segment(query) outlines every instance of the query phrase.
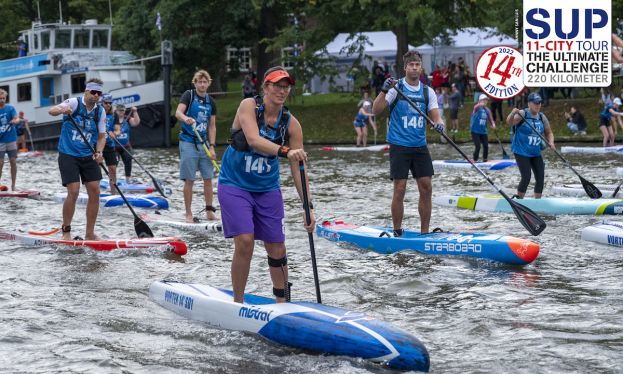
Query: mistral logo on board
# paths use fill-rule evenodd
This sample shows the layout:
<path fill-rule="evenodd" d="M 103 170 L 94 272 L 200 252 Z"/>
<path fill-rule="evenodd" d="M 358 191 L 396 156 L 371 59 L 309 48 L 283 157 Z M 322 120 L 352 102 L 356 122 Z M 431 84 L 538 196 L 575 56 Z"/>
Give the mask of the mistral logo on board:
<path fill-rule="evenodd" d="M 605 87 L 611 85 L 611 57 L 612 45 L 611 22 L 611 0 L 571 0 L 559 1 L 523 0 L 523 40 L 524 82 L 527 87 Z"/>

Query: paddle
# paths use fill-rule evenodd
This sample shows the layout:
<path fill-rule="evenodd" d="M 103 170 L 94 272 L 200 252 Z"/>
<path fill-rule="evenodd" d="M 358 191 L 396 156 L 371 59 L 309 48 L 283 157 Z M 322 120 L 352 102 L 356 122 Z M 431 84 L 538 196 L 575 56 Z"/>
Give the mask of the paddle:
<path fill-rule="evenodd" d="M 447 136 L 443 130 L 437 130 L 442 137 L 460 153 L 489 183 L 492 186 L 497 190 L 510 205 L 514 213 L 522 225 L 533 235 L 537 236 L 546 228 L 546 224 L 544 220 L 530 209 L 516 202 L 509 197 L 498 187 L 494 183 L 487 174 L 482 171 L 454 142 L 451 138 Z M 393 83 L 392 86 L 412 107 L 432 125 L 434 126 L 433 121 L 407 96 Z"/>
<path fill-rule="evenodd" d="M 308 194 L 305 174 L 304 165 L 304 161 L 299 161 L 299 166 L 301 181 L 301 186 L 303 197 L 303 204 L 305 212 L 306 220 L 308 226 L 311 222 L 311 214 L 309 204 Z M 322 303 L 316 261 L 314 244 L 313 233 L 308 233 L 313 271 L 315 286 L 317 301 L 320 305 Z"/>
<path fill-rule="evenodd" d="M 217 173 L 220 173 L 220 169 L 218 165 L 215 160 L 211 159 L 212 155 L 205 143 L 207 142 L 201 137 L 201 136 L 196 127 L 196 121 L 193 121 L 192 127 L 195 134 L 200 141 L 205 152 L 212 162 Z"/>
<path fill-rule="evenodd" d="M 138 160 L 115 138 L 111 138 L 117 143 L 117 145 L 122 148 L 131 158 L 151 179 L 154 186 L 158 192 L 159 193 L 165 198 L 167 198 L 167 197 L 164 191 L 164 187 L 162 186 L 162 182 L 156 178 L 138 162 Z"/>
<path fill-rule="evenodd" d="M 497 129 L 494 129 L 494 133 L 497 140 L 502 150 L 503 155 L 503 159 L 510 159 L 509 155 L 506 152 L 502 144 L 497 132 Z"/>
<path fill-rule="evenodd" d="M 132 213 L 134 217 L 134 227 L 137 234 L 138 238 L 154 237 L 153 233 L 147 224 L 142 220 L 140 218 L 129 203 L 123 193 L 116 184 L 115 184 L 119 193 L 127 207 L 129 208 Z M 85 135 L 71 114 L 67 116 L 72 124 L 76 129 L 82 138 L 85 144 L 87 144 L 93 153 L 94 155 L 96 152 L 94 147 L 90 144 Z M 109 172 L 103 163 L 99 165 L 110 178 Z"/>
<path fill-rule="evenodd" d="M 616 198 L 617 195 L 620 189 L 623 184 L 623 179 L 618 185 L 614 191 L 613 190 L 612 198 Z"/>
<path fill-rule="evenodd" d="M 517 112 L 526 124 L 531 128 L 533 132 L 537 134 L 546 145 L 554 151 L 559 158 L 564 162 L 566 166 L 570 168 L 579 178 L 584 189 L 588 196 L 593 199 L 597 199 L 602 197 L 602 193 L 595 185 L 588 181 L 580 175 L 564 157 L 559 153 L 557 149 L 552 147 L 545 137 L 539 132 L 537 130 L 534 125 L 527 121 L 525 117 L 519 112 Z M 614 192 L 618 192 L 618 188 L 617 190 Z"/>

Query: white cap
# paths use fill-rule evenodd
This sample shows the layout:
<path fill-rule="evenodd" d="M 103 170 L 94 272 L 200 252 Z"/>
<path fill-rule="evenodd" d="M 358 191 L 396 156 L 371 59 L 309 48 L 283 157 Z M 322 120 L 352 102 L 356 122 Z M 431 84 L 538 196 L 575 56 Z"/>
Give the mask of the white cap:
<path fill-rule="evenodd" d="M 480 94 L 480 97 L 479 95 L 478 101 L 487 100 L 489 99 L 487 95 L 485 94 Z"/>
<path fill-rule="evenodd" d="M 613 101 L 613 104 L 620 105 L 622 105 L 622 103 L 621 99 L 617 97 L 617 99 L 616 97 Z"/>
<path fill-rule="evenodd" d="M 372 105 L 369 101 L 365 101 L 363 104 L 363 106 L 368 107 L 366 106 L 370 106 Z"/>

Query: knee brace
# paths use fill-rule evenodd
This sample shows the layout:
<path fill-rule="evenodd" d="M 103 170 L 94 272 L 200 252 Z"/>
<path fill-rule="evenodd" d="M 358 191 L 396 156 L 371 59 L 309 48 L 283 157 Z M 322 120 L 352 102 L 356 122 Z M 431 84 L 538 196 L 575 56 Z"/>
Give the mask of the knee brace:
<path fill-rule="evenodd" d="M 273 293 L 276 297 L 283 298 L 288 302 L 290 301 L 290 290 L 292 283 L 287 281 L 286 279 L 284 284 L 284 288 L 279 288 L 273 287 Z M 268 263 L 270 267 L 279 268 L 283 269 L 287 264 L 287 255 L 279 259 L 275 259 L 268 256 Z M 284 274 L 284 279 L 285 277 L 285 271 Z"/>
<path fill-rule="evenodd" d="M 275 267 L 279 268 L 287 265 L 287 256 L 285 256 L 279 259 L 275 259 L 268 256 L 268 263 L 270 267 Z"/>

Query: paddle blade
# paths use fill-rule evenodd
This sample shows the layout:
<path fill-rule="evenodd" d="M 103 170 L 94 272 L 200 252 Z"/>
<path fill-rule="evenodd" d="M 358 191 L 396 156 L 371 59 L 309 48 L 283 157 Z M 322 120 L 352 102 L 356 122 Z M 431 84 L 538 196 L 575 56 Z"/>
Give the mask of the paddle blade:
<path fill-rule="evenodd" d="M 136 233 L 139 238 L 153 238 L 154 236 L 151 230 L 147 224 L 136 215 L 135 214 L 134 221 L 134 225 Z"/>
<path fill-rule="evenodd" d="M 162 197 L 167 198 L 167 197 L 164 190 L 165 190 L 164 186 L 163 186 L 161 181 L 155 178 L 151 173 L 147 172 L 147 173 L 152 180 L 152 182 L 154 186 L 158 192 Z"/>
<path fill-rule="evenodd" d="M 594 185 L 582 177 L 580 177 L 581 182 L 584 189 L 588 196 L 593 199 L 598 199 L 602 197 L 602 194 L 600 190 Z M 615 194 L 616 196 L 616 194 L 617 190 Z"/>
<path fill-rule="evenodd" d="M 507 199 L 513 210 L 515 214 L 521 223 L 532 235 L 537 236 L 543 231 L 544 231 L 547 225 L 543 219 L 530 209 L 510 199 Z"/>
<path fill-rule="evenodd" d="M 612 197 L 612 198 L 616 198 L 621 186 L 620 183 L 613 192 Z"/>

